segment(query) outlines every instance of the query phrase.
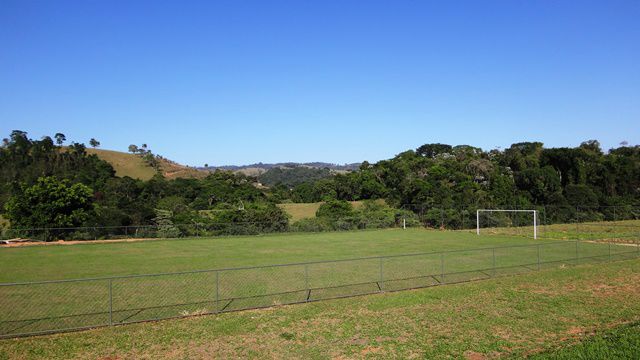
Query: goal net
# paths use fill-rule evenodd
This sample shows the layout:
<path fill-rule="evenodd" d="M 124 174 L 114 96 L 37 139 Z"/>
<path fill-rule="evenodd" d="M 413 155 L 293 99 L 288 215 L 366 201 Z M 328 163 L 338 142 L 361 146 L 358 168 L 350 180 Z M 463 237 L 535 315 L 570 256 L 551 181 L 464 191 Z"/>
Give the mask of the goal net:
<path fill-rule="evenodd" d="M 494 234 L 529 236 L 533 235 L 533 239 L 537 239 L 538 231 L 538 214 L 536 210 L 510 209 L 478 209 L 476 212 L 477 235 L 480 235 L 482 229 L 489 233 Z"/>

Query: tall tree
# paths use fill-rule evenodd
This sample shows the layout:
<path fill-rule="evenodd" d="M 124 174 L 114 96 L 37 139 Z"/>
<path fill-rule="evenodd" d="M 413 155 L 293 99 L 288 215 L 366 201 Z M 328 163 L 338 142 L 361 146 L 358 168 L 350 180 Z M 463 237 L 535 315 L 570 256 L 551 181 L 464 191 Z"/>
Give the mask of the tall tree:
<path fill-rule="evenodd" d="M 21 228 L 38 228 L 42 227 L 59 228 L 79 226 L 88 219 L 92 206 L 92 199 L 93 191 L 85 185 L 78 183 L 72 185 L 66 180 L 59 180 L 54 177 L 42 177 L 37 180 L 36 184 L 29 186 L 23 185 L 18 193 L 11 197 L 5 207 L 7 218 L 11 221 L 12 227 Z"/>
<path fill-rule="evenodd" d="M 56 133 L 54 136 L 54 137 L 56 140 L 57 145 L 59 146 L 64 145 L 62 144 L 66 141 L 66 137 L 64 134 L 60 133 Z"/>

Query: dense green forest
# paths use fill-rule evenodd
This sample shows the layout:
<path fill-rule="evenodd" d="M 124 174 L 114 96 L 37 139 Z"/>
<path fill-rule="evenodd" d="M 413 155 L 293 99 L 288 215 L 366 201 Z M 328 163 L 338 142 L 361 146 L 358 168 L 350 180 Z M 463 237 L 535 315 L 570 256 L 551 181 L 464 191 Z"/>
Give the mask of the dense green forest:
<path fill-rule="evenodd" d="M 636 207 L 640 204 L 640 146 L 623 146 L 604 152 L 597 141 L 589 140 L 574 148 L 545 148 L 541 142 L 517 143 L 502 151 L 496 150 L 487 151 L 467 145 L 425 144 L 415 150 L 405 151 L 391 159 L 372 164 L 364 162 L 358 171 L 296 186 L 288 195 L 290 200 L 296 202 L 311 202 L 331 198 L 346 200 L 384 199 L 392 206 L 406 208 L 421 213 L 423 221 L 430 223 L 443 223 L 451 227 L 459 227 L 461 211 L 473 217 L 477 208 L 534 208 L 545 206 L 553 222 L 566 222 L 574 219 L 578 210 L 589 220 L 610 219 L 609 210 L 616 206 L 620 218 L 636 218 L 640 216 Z M 283 198 L 287 193 L 279 191 Z"/>
<path fill-rule="evenodd" d="M 332 173 L 330 169 L 326 168 L 315 168 L 304 166 L 294 166 L 296 167 L 284 168 L 272 168 L 262 174 L 258 177 L 259 181 L 265 185 L 271 186 L 278 185 L 283 185 L 289 187 L 293 187 L 306 182 L 313 182 L 322 179 L 331 177 Z"/>
<path fill-rule="evenodd" d="M 378 219 L 385 224 L 396 222 L 404 209 L 418 214 L 425 225 L 432 225 L 436 219 L 448 228 L 459 226 L 461 212 L 470 216 L 479 208 L 546 206 L 556 208 L 555 221 L 568 221 L 579 207 L 594 219 L 606 217 L 607 205 L 626 206 L 627 217 L 638 217 L 635 206 L 640 205 L 640 146 L 621 146 L 604 152 L 597 141 L 587 141 L 574 148 L 546 148 L 539 142 L 517 143 L 504 150 L 485 150 L 466 145 L 427 144 L 374 164 L 364 162 L 358 171 L 328 176 L 328 169 L 273 171 L 269 188 L 256 187 L 258 179 L 227 171 L 215 171 L 203 179 L 184 179 L 166 180 L 159 174 L 148 181 L 117 177 L 110 164 L 86 152 L 85 144 L 77 143 L 65 144 L 64 134 L 32 140 L 23 131 L 13 131 L 0 148 L 0 205 L 3 217 L 9 219 L 13 228 L 97 226 L 164 225 L 169 231 L 181 224 L 207 224 L 252 223 L 255 230 L 282 230 L 290 226 L 287 216 L 276 204 L 283 202 L 328 202 L 318 212 L 318 219 L 306 220 L 294 226 L 304 230 L 358 227 L 368 219 Z M 385 199 L 387 205 L 373 202 L 359 210 L 351 209 L 344 201 Z"/>

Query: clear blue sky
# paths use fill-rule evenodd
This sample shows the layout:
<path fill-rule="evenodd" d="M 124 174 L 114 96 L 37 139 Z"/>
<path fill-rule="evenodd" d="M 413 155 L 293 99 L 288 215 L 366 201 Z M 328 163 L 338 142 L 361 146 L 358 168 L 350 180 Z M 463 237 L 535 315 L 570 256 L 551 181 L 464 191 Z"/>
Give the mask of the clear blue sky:
<path fill-rule="evenodd" d="M 0 130 L 4 138 L 13 129 L 26 130 L 34 139 L 60 131 L 72 140 L 84 142 L 95 136 L 105 148 L 125 151 L 129 144 L 147 143 L 154 152 L 189 165 L 292 161 L 324 161 L 340 163 L 384 159 L 427 142 L 474 145 L 487 149 L 522 141 L 542 141 L 548 146 L 574 146 L 587 139 L 599 139 L 606 150 L 622 141 L 640 144 L 640 1 L 289 1 L 18 1 L 0 0 Z"/>

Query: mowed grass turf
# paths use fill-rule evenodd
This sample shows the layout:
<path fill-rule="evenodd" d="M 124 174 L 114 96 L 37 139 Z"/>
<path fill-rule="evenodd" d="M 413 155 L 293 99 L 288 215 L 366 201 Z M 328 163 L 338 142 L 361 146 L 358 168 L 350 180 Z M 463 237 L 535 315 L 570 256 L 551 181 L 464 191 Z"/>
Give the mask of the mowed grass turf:
<path fill-rule="evenodd" d="M 582 222 L 567 224 L 538 225 L 538 239 L 572 240 L 603 241 L 633 243 L 637 243 L 640 238 L 640 220 L 623 220 L 617 221 Z M 480 231 L 486 235 L 490 235 L 495 234 L 511 236 L 532 236 L 533 232 L 533 226 L 522 226 L 518 227 L 506 227 L 484 228 Z"/>
<path fill-rule="evenodd" d="M 520 358 L 542 352 L 541 358 L 553 358 L 559 348 L 569 346 L 567 359 L 583 354 L 637 354 L 637 336 L 623 324 L 640 320 L 640 302 L 634 300 L 640 295 L 640 259 L 617 262 L 558 268 L 515 276 L 500 277 L 484 281 L 265 309 L 96 329 L 88 331 L 27 338 L 0 340 L 0 359 L 178 359 L 247 358 L 251 359 L 422 358 L 482 359 L 489 358 Z M 592 334 L 606 333 L 620 327 L 624 333 L 625 342 L 603 342 L 598 336 L 591 341 Z M 619 351 L 603 349 L 582 351 L 573 346 L 584 340 L 585 346 L 609 346 Z"/>
<path fill-rule="evenodd" d="M 542 243 L 525 237 L 480 235 L 470 232 L 445 231 L 416 229 L 390 229 L 380 230 L 297 234 L 292 233 L 250 236 L 154 240 L 133 242 L 91 243 L 72 245 L 59 245 L 0 248 L 0 282 L 17 282 L 173 272 L 234 267 L 266 265 L 393 255 Z"/>
<path fill-rule="evenodd" d="M 629 246 L 561 241 L 538 241 L 521 237 L 478 236 L 467 232 L 455 232 L 396 229 L 373 231 L 311 234 L 284 234 L 256 237 L 236 237 L 150 241 L 122 243 L 39 246 L 2 249 L 2 275 L 14 281 L 61 279 L 161 273 L 315 261 L 317 263 L 244 269 L 72 282 L 0 286 L 0 336 L 89 327 L 207 313 L 237 310 L 437 285 L 489 278 L 500 275 L 534 271 L 543 268 L 578 264 L 591 261 L 602 261 L 633 258 L 639 255 L 638 248 Z M 328 260 L 351 259 L 365 257 L 357 260 L 323 262 Z"/>

